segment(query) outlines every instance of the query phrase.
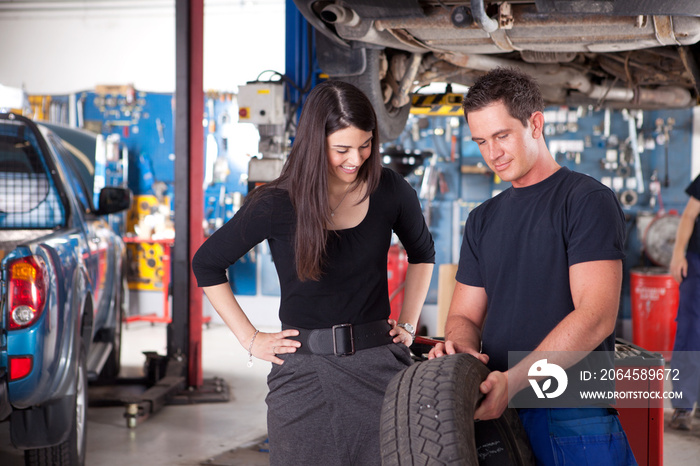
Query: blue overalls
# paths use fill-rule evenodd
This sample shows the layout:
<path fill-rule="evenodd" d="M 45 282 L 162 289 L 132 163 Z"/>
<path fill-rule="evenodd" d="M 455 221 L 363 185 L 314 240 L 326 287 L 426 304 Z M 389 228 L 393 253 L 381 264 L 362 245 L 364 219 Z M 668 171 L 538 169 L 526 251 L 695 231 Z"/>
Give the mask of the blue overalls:
<path fill-rule="evenodd" d="M 680 399 L 672 399 L 673 408 L 692 409 L 700 393 L 700 356 L 695 352 L 700 351 L 700 254 L 687 251 L 686 256 L 688 264 L 687 276 L 683 280 L 679 287 L 679 305 L 676 319 L 677 327 L 671 365 L 672 369 L 677 370 L 678 380 L 673 381 L 673 392 L 682 392 L 684 396 Z"/>
<path fill-rule="evenodd" d="M 617 415 L 611 408 L 521 408 L 518 412 L 529 438 L 538 466 L 636 466 L 637 464 Z"/>

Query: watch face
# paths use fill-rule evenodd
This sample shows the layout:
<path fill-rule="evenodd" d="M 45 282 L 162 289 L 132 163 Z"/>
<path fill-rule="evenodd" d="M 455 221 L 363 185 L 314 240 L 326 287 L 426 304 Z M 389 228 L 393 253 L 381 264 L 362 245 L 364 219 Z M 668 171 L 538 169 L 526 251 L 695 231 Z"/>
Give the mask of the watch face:
<path fill-rule="evenodd" d="M 413 334 L 415 330 L 412 324 L 408 323 L 403 323 L 398 325 L 401 327 L 402 327 L 410 333 Z"/>

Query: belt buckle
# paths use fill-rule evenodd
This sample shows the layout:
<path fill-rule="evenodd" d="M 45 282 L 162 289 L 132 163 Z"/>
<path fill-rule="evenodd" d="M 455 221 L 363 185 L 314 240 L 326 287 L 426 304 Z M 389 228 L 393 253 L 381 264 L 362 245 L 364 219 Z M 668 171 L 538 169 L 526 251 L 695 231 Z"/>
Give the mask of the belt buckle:
<path fill-rule="evenodd" d="M 349 356 L 355 354 L 355 347 L 354 342 L 353 329 L 352 324 L 347 323 L 343 324 L 337 324 L 332 327 L 333 347 L 334 354 L 337 356 Z M 349 339 L 349 352 L 347 347 L 342 348 L 339 352 L 338 344 L 339 342 L 336 335 L 338 330 L 345 331 L 347 328 L 347 336 L 348 338 L 344 338 L 342 343 L 346 343 Z M 343 346 L 348 346 L 346 344 Z"/>

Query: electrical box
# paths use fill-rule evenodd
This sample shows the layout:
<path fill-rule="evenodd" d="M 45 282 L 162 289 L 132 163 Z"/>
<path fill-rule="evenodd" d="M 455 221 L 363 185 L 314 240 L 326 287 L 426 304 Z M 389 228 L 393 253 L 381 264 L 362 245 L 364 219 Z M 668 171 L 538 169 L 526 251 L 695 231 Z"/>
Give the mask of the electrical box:
<path fill-rule="evenodd" d="M 284 84 L 277 82 L 255 82 L 239 87 L 238 99 L 239 113 L 239 121 L 242 123 L 252 123 L 256 125 L 284 125 L 286 121 L 284 109 Z"/>
<path fill-rule="evenodd" d="M 280 176 L 285 160 L 276 158 L 268 158 L 264 157 L 260 159 L 254 157 L 250 161 L 248 169 L 248 188 L 249 192 L 258 186 L 274 180 Z"/>

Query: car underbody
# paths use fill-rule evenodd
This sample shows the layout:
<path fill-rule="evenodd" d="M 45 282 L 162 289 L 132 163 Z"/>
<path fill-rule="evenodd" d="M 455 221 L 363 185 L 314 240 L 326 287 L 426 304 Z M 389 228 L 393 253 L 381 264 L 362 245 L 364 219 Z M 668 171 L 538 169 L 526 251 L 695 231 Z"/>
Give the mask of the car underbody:
<path fill-rule="evenodd" d="M 317 31 L 317 57 L 322 70 L 332 77 L 344 78 L 362 76 L 368 72 L 368 56 L 379 61 L 375 69 L 381 84 L 381 98 L 389 114 L 410 103 L 411 94 L 432 83 L 449 83 L 470 86 L 478 76 L 495 67 L 510 66 L 519 68 L 535 77 L 540 84 L 547 104 L 588 105 L 645 109 L 686 107 L 694 105 L 699 97 L 697 88 L 700 30 L 700 4 L 690 1 L 576 0 L 496 1 L 386 0 L 377 4 L 361 0 L 329 1 L 295 0 L 301 12 Z"/>

